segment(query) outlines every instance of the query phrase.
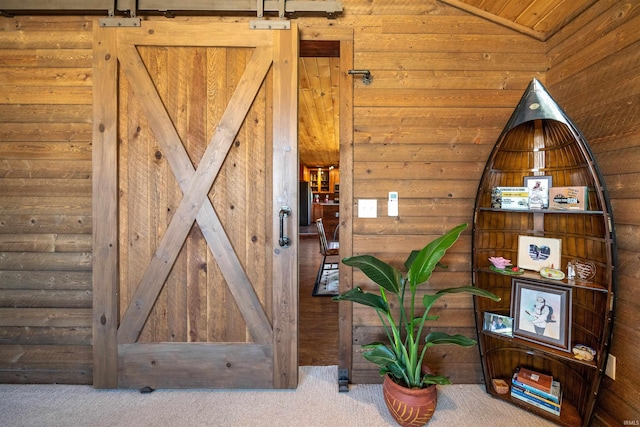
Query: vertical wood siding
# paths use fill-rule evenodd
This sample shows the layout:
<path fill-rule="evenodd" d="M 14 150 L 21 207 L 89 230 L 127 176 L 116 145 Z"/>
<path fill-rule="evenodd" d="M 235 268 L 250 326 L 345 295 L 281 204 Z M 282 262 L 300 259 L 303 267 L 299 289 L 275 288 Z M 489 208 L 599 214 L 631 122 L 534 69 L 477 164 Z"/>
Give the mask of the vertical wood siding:
<path fill-rule="evenodd" d="M 618 282 L 615 324 L 610 352 L 617 357 L 616 380 L 604 378 L 596 413 L 597 425 L 602 425 L 611 417 L 620 425 L 626 420 L 640 420 L 640 360 L 636 350 L 640 344 L 640 261 L 640 218 L 637 213 L 640 199 L 640 5 L 637 1 L 599 2 L 585 14 L 548 41 L 548 54 L 551 68 L 547 75 L 548 89 L 582 131 L 588 141 L 603 175 L 611 198 L 618 246 Z"/>
<path fill-rule="evenodd" d="M 69 383 L 90 384 L 92 380 L 92 330 L 91 253 L 92 249 L 91 188 L 92 37 L 90 20 L 80 17 L 67 18 L 57 17 L 37 18 L 22 17 L 13 19 L 0 18 L 0 181 L 0 383 Z"/>

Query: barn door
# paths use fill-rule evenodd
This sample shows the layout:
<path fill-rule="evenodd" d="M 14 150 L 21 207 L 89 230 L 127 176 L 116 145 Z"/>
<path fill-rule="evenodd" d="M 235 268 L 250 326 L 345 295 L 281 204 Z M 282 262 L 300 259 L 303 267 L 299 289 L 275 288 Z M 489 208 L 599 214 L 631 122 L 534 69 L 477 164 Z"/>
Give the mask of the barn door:
<path fill-rule="evenodd" d="M 94 386 L 102 388 L 194 388 L 293 388 L 297 386 L 297 212 L 287 208 L 297 206 L 297 29 L 294 23 L 289 30 L 251 30 L 247 24 L 145 21 L 141 28 L 95 28 L 94 39 Z"/>

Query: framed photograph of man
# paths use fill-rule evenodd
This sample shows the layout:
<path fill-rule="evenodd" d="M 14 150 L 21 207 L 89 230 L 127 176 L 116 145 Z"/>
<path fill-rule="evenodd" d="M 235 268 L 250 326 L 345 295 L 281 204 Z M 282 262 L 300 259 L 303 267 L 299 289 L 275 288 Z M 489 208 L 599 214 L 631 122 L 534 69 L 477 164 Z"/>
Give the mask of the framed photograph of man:
<path fill-rule="evenodd" d="M 521 278 L 512 278 L 512 299 L 511 314 L 513 318 L 513 336 L 551 347 L 570 352 L 570 328 L 572 315 L 571 310 L 572 296 L 570 288 L 535 281 Z"/>
<path fill-rule="evenodd" d="M 493 333 L 505 336 L 512 337 L 513 335 L 513 318 L 506 316 L 501 315 L 494 313 L 486 312 L 484 313 L 483 328 L 484 331 Z"/>

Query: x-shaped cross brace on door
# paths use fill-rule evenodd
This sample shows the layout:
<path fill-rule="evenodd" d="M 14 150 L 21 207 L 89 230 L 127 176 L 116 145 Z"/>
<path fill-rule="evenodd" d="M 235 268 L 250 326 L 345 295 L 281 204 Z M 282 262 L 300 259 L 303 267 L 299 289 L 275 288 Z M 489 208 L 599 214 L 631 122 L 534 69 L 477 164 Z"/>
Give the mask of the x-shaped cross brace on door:
<path fill-rule="evenodd" d="M 216 258 L 223 274 L 236 300 L 244 301 L 239 306 L 252 336 L 256 343 L 269 343 L 272 339 L 273 330 L 248 278 L 244 272 L 218 217 L 208 197 L 208 193 L 268 71 L 272 62 L 272 49 L 267 47 L 256 48 L 208 145 L 197 169 L 194 168 L 171 120 L 134 45 L 121 45 L 119 55 L 119 60 L 123 70 L 132 84 L 134 95 L 138 98 L 183 193 L 183 197 L 155 253 L 146 269 L 129 306 L 124 313 L 118 332 L 118 343 L 135 343 L 179 253 L 181 245 L 174 244 L 185 240 L 194 221 L 198 223 L 210 249 Z"/>

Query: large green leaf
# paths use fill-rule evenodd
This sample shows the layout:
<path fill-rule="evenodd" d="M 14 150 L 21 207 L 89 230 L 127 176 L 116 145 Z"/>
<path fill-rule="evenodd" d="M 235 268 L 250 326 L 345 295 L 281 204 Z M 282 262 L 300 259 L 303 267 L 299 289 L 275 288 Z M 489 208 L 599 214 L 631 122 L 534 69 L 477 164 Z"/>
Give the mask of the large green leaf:
<path fill-rule="evenodd" d="M 422 378 L 422 382 L 425 384 L 429 384 L 446 385 L 452 384 L 450 380 L 446 377 L 445 376 L 429 374 L 425 374 Z"/>
<path fill-rule="evenodd" d="M 362 354 L 365 359 L 379 366 L 379 372 L 382 377 L 388 373 L 395 378 L 398 383 L 408 386 L 415 385 L 408 383 L 409 380 L 406 374 L 406 368 L 405 366 L 390 347 L 382 343 L 372 343 L 361 347 L 365 350 Z"/>
<path fill-rule="evenodd" d="M 406 383 L 406 369 L 397 361 L 398 362 L 385 366 L 387 372 L 388 372 L 394 377 L 402 383 Z"/>
<path fill-rule="evenodd" d="M 467 293 L 491 299 L 494 301 L 500 301 L 501 299 L 500 297 L 486 290 L 477 287 L 471 286 L 459 286 L 461 287 L 447 288 L 437 291 L 437 294 L 462 293 Z"/>
<path fill-rule="evenodd" d="M 480 288 L 472 286 L 461 286 L 459 287 L 442 289 L 431 295 L 427 294 L 423 298 L 423 305 L 428 312 L 436 300 L 443 296 L 447 294 L 458 293 L 467 293 L 478 296 L 485 297 L 489 298 L 495 301 L 500 301 L 501 298 L 490 292 Z"/>
<path fill-rule="evenodd" d="M 360 287 L 356 287 L 340 295 L 333 297 L 333 300 L 340 301 L 349 301 L 378 309 L 386 313 L 389 313 L 389 306 L 381 296 L 375 294 L 363 292 Z"/>
<path fill-rule="evenodd" d="M 367 350 L 363 352 L 363 357 L 367 360 L 371 362 L 380 366 L 386 366 L 397 362 L 397 358 L 394 352 L 386 345 L 382 343 L 372 343 L 367 345 L 363 346 L 363 350 Z"/>
<path fill-rule="evenodd" d="M 464 347 L 469 347 L 475 345 L 476 341 L 474 340 L 459 334 L 453 335 L 448 334 L 444 332 L 435 331 L 428 334 L 425 339 L 426 346 L 450 344 L 458 345 Z"/>
<path fill-rule="evenodd" d="M 409 255 L 409 256 L 406 261 L 405 260 L 404 266 L 407 271 L 410 270 L 411 266 L 417 257 L 420 252 L 419 250 L 413 250 Z M 435 264 L 437 268 L 438 267 L 446 269 L 448 267 L 447 266 L 439 262 Z"/>
<path fill-rule="evenodd" d="M 441 297 L 445 295 L 443 294 L 432 294 L 434 295 L 429 294 L 425 294 L 423 298 L 423 304 L 427 313 L 431 308 L 435 302 L 437 300 Z"/>
<path fill-rule="evenodd" d="M 451 246 L 456 242 L 463 230 L 467 227 L 466 223 L 459 225 L 431 242 L 422 249 L 415 258 L 408 272 L 407 276 L 410 282 L 412 290 L 418 285 L 429 280 L 433 271 L 440 260 Z"/>
<path fill-rule="evenodd" d="M 420 252 L 419 250 L 412 250 L 409 255 L 407 259 L 404 264 L 405 269 L 408 271 Z"/>
<path fill-rule="evenodd" d="M 401 273 L 397 269 L 373 256 L 369 255 L 360 255 L 346 258 L 345 257 L 342 261 L 345 265 L 357 268 L 378 285 L 391 292 L 397 295 L 399 293 Z"/>

